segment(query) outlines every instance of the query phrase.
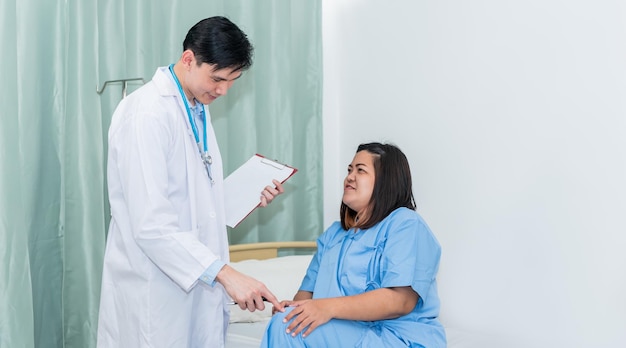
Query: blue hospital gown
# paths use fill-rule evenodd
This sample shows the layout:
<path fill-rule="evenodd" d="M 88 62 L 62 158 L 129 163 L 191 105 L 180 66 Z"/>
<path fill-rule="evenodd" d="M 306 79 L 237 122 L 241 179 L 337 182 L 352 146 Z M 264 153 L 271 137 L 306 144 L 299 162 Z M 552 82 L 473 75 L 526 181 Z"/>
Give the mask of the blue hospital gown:
<path fill-rule="evenodd" d="M 318 248 L 299 289 L 313 293 L 313 299 L 354 295 L 385 287 L 411 286 L 419 295 L 419 301 L 411 313 L 395 319 L 368 322 L 333 319 L 317 328 L 304 339 L 300 333 L 295 338 L 285 332 L 287 324 L 281 321 L 290 310 L 274 315 L 267 327 L 261 347 L 422 347 L 432 348 L 446 347 L 445 331 L 438 319 L 440 304 L 437 292 L 436 278 L 441 252 L 440 245 L 422 218 L 416 212 L 406 208 L 399 208 L 373 227 L 357 232 L 344 230 L 339 222 L 334 222 L 317 241 Z"/>

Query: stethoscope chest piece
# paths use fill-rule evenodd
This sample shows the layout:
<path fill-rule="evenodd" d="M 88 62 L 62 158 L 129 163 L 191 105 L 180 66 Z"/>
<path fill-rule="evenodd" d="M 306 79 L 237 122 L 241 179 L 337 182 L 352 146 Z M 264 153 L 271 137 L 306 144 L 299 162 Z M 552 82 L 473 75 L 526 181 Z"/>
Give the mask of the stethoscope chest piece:
<path fill-rule="evenodd" d="M 203 157 L 203 161 L 208 164 L 209 164 L 209 165 L 213 163 L 212 158 L 208 153 L 205 153 L 201 156 Z"/>

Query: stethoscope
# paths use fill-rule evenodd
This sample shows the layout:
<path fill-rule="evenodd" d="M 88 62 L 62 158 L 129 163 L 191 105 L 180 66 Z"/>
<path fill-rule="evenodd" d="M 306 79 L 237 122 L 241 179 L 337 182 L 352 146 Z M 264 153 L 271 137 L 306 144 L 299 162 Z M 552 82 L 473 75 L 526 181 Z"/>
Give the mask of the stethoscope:
<path fill-rule="evenodd" d="M 169 69 L 175 81 L 185 106 L 188 117 L 194 136 L 200 155 L 206 169 L 208 176 L 212 185 L 215 181 L 213 180 L 210 167 L 212 163 L 212 158 L 209 154 L 208 150 L 207 139 L 208 120 L 206 120 L 205 116 L 204 105 L 202 105 L 201 111 L 204 122 L 203 147 L 200 142 L 196 124 L 189 107 L 188 102 L 186 96 L 183 91 L 182 87 L 176 75 L 173 70 L 174 64 L 170 64 Z"/>

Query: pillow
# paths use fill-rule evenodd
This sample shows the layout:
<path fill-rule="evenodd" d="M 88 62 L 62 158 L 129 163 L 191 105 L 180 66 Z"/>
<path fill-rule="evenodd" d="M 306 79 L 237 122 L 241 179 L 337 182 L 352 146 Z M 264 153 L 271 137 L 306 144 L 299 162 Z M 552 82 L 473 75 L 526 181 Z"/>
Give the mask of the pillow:
<path fill-rule="evenodd" d="M 262 260 L 247 260 L 230 263 L 230 266 L 238 271 L 254 278 L 264 283 L 271 292 L 280 300 L 291 300 L 298 290 L 313 255 L 292 255 Z M 253 312 L 240 309 L 238 305 L 229 305 L 230 309 L 230 323 L 245 322 L 253 322 L 262 321 L 271 317 L 272 303 L 266 302 L 266 308 L 262 311 L 257 310 Z"/>

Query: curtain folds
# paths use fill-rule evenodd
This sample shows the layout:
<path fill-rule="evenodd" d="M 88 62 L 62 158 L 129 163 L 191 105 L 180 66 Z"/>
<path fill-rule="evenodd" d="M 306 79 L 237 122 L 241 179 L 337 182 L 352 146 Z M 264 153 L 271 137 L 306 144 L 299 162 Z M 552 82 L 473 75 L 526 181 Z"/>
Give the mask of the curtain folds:
<path fill-rule="evenodd" d="M 61 1 L 7 0 L 0 2 L 0 71 L 4 82 L 0 86 L 0 283 L 0 347 L 94 347 L 95 343 L 102 260 L 109 216 L 105 171 L 107 130 L 113 110 L 122 97 L 122 84 L 109 84 L 101 95 L 95 92 L 107 80 L 139 77 L 149 81 L 157 67 L 176 61 L 182 50 L 182 41 L 188 29 L 200 19 L 214 15 L 225 15 L 239 25 L 249 36 L 255 48 L 254 64 L 224 97 L 210 107 L 227 175 L 256 152 L 296 166 L 300 171 L 285 185 L 287 192 L 268 207 L 255 211 L 242 225 L 229 231 L 231 243 L 283 240 L 314 240 L 322 230 L 321 47 L 321 1 L 292 2 L 288 0 L 255 2 L 247 0 L 201 1 L 85 1 L 73 0 Z M 130 82 L 127 93 L 131 93 L 140 83 Z"/>

